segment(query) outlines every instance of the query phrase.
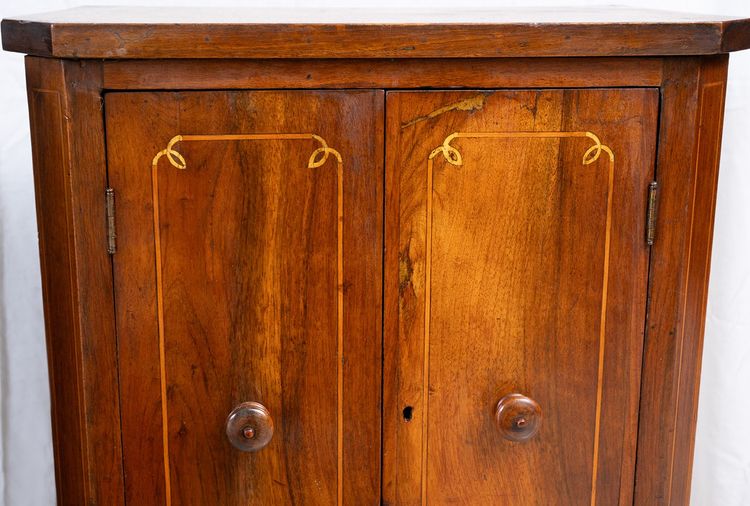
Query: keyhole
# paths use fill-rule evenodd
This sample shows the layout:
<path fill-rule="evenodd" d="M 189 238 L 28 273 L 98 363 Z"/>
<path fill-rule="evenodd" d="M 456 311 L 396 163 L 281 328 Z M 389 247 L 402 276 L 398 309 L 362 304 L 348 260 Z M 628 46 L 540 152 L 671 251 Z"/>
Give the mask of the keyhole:
<path fill-rule="evenodd" d="M 409 422 L 412 420 L 413 416 L 413 412 L 414 408 L 411 406 L 406 406 L 403 410 L 403 418 L 405 422 Z"/>

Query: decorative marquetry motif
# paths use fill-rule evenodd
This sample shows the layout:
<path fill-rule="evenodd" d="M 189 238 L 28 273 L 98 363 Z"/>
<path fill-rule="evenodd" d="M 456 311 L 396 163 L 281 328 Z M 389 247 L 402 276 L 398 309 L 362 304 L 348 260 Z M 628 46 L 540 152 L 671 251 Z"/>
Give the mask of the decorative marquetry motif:
<path fill-rule="evenodd" d="M 164 322 L 161 244 L 160 232 L 158 170 L 159 161 L 164 156 L 176 169 L 185 170 L 188 166 L 187 159 L 173 147 L 180 142 L 221 141 L 305 140 L 315 140 L 320 146 L 311 153 L 306 168 L 313 169 L 323 166 L 332 154 L 336 158 L 337 183 L 337 418 L 337 503 L 342 505 L 343 497 L 343 284 L 343 161 L 339 152 L 329 146 L 325 139 L 313 133 L 285 134 L 194 135 L 176 135 L 169 141 L 166 148 L 158 152 L 153 158 L 151 172 L 153 207 L 153 221 L 156 273 L 157 311 L 159 338 L 159 350 L 164 461 L 166 504 L 171 506 L 171 496 L 167 396 L 166 362 Z"/>
<path fill-rule="evenodd" d="M 603 386 L 606 320 L 610 251 L 615 157 L 613 151 L 601 142 L 598 136 L 588 131 L 576 131 L 574 132 L 455 132 L 447 136 L 441 145 L 432 150 L 428 157 L 426 189 L 426 247 L 424 333 L 423 394 L 425 414 L 422 418 L 422 505 L 427 506 L 427 486 L 428 452 L 427 435 L 429 415 L 430 316 L 432 255 L 433 187 L 434 159 L 441 153 L 449 164 L 458 167 L 464 164 L 461 152 L 450 143 L 458 139 L 505 139 L 509 138 L 524 139 L 573 138 L 587 138 L 594 142 L 584 153 L 582 159 L 582 165 L 590 165 L 598 161 L 603 152 L 607 154 L 608 168 L 608 180 L 604 252 L 604 262 L 600 320 L 597 389 L 590 504 L 594 506 L 596 502 L 597 473 Z"/>

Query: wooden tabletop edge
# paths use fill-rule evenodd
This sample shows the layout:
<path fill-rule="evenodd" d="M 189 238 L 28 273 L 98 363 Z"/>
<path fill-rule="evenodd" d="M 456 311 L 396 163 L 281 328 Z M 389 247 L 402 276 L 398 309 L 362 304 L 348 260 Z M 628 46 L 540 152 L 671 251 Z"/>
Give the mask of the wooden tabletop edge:
<path fill-rule="evenodd" d="M 722 52 L 726 53 L 744 50 L 750 48 L 750 18 L 736 19 L 722 22 Z"/>
<path fill-rule="evenodd" d="M 3 51 L 16 52 L 40 56 L 53 56 L 53 48 L 51 32 L 52 26 L 48 23 L 10 19 L 3 19 L 0 25 Z"/>
<path fill-rule="evenodd" d="M 460 58 L 594 56 L 664 56 L 721 54 L 750 48 L 750 18 L 716 19 L 695 22 L 663 21 L 640 23 L 630 21 L 537 23 L 532 22 L 432 23 L 200 23 L 196 22 L 170 23 L 54 22 L 8 18 L 2 20 L 2 46 L 7 51 L 48 57 L 92 59 L 221 58 L 427 58 L 443 56 Z"/>

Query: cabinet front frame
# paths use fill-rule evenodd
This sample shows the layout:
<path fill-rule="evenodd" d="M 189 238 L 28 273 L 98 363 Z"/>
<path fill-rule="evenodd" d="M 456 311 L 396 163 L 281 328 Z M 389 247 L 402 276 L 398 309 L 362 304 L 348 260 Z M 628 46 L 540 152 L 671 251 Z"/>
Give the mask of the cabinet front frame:
<path fill-rule="evenodd" d="M 661 101 L 656 173 L 660 191 L 656 241 L 651 251 L 648 316 L 644 346 L 636 475 L 635 505 L 686 504 L 689 499 L 702 347 L 728 55 L 689 57 L 543 58 L 328 60 L 66 60 L 26 56 L 27 85 L 29 97 L 50 374 L 58 499 L 61 504 L 97 503 L 124 504 L 124 494 L 119 429 L 120 418 L 111 259 L 107 255 L 103 195 L 107 183 L 102 97 L 107 90 L 320 89 L 378 88 L 383 89 L 476 88 L 660 87 Z M 390 301 L 398 284 L 397 251 L 385 250 L 385 300 Z M 398 317 L 391 303 L 384 310 L 384 333 L 393 333 Z M 385 212 L 386 242 L 397 224 L 397 214 Z M 398 208 L 391 192 L 386 191 L 385 209 Z M 50 295 L 62 293 L 72 304 L 56 304 Z M 48 260 L 63 254 L 69 261 L 53 265 Z M 384 174 L 386 189 L 393 188 L 392 173 Z M 48 118 L 58 118 L 59 128 L 49 128 Z M 381 487 L 388 488 L 391 477 L 383 476 Z M 64 371 L 76 371 L 71 380 Z"/>

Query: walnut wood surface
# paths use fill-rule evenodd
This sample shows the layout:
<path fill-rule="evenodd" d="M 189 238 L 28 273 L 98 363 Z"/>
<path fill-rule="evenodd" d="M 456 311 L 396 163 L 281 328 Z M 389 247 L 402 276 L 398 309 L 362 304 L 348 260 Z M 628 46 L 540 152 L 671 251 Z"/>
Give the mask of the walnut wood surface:
<path fill-rule="evenodd" d="M 110 183 L 118 193 L 118 252 L 114 261 L 120 350 L 123 446 L 128 504 L 162 504 L 171 496 L 171 504 L 337 504 L 340 494 L 351 504 L 375 504 L 379 498 L 380 422 L 383 99 L 382 92 L 216 92 L 112 93 L 106 99 Z M 151 158 L 176 134 L 239 134 L 268 132 L 287 133 L 312 132 L 324 138 L 343 158 L 343 356 L 338 357 L 337 272 L 337 165 L 333 155 L 322 167 L 307 169 L 308 158 L 318 146 L 313 140 L 216 141 L 182 142 L 176 146 L 189 166 L 180 171 L 163 158 L 158 168 L 164 322 L 165 364 L 160 364 L 151 190 Z M 224 435 L 225 419 L 232 408 L 247 399 L 263 403 L 273 415 L 275 434 L 267 448 L 247 455 L 232 448 Z M 166 376 L 167 453 L 162 440 L 162 397 L 160 391 L 160 366 Z M 338 435 L 337 362 L 343 364 L 342 435 Z M 168 492 L 164 476 L 164 453 L 169 459 Z M 337 487 L 338 465 L 344 465 L 340 492 Z"/>
<path fill-rule="evenodd" d="M 105 139 L 100 90 L 101 66 L 94 62 L 69 62 L 27 57 L 26 68 L 37 206 L 37 215 L 51 395 L 52 429 L 56 463 L 57 501 L 61 504 L 123 504 L 123 483 L 118 392 L 112 270 L 101 226 L 105 221 L 103 193 L 106 186 Z"/>
<path fill-rule="evenodd" d="M 653 248 L 650 271 L 650 301 L 641 400 L 635 504 L 639 506 L 689 504 L 689 497 L 708 282 L 728 57 L 722 56 L 708 59 L 671 59 L 666 62 L 660 127 L 659 156 L 656 175 L 661 189 L 657 229 L 659 234 Z"/>
<path fill-rule="evenodd" d="M 392 421 L 385 425 L 384 498 L 391 504 L 580 504 L 583 497 L 603 505 L 629 503 L 633 484 L 648 257 L 644 238 L 645 193 L 653 172 L 658 96 L 654 88 L 553 91 L 392 92 L 387 97 L 387 162 L 389 203 L 397 202 L 397 223 L 389 222 L 385 247 L 399 254 L 386 262 L 386 273 L 398 273 L 398 280 L 389 277 L 385 302 L 397 324 L 386 324 L 386 392 L 390 392 L 383 416 Z M 429 189 L 428 155 L 452 132 L 594 132 L 615 153 L 611 249 L 607 268 L 606 235 L 609 163 L 606 154 L 590 165 L 581 165 L 591 138 L 539 138 L 455 139 L 452 144 L 463 155 L 463 166 L 449 165 L 441 154 L 435 158 L 433 189 Z M 519 447 L 505 440 L 495 428 L 494 412 L 499 396 L 521 391 L 543 406 L 546 421 L 536 436 Z M 411 422 L 400 418 L 405 406 L 415 407 Z M 609 290 L 603 303 L 604 278 Z M 602 304 L 607 322 L 601 327 Z"/>
<path fill-rule="evenodd" d="M 103 69 L 104 87 L 112 90 L 165 88 L 172 89 L 298 88 L 478 88 L 651 86 L 661 86 L 663 62 L 661 58 L 649 57 L 644 58 L 623 57 L 619 58 L 484 58 L 480 64 L 471 59 L 415 59 L 406 61 L 388 59 L 352 60 L 348 59 L 238 60 L 131 60 L 105 61 Z"/>
<path fill-rule="evenodd" d="M 343 502 L 354 504 L 379 504 L 382 413 L 383 504 L 421 503 L 421 373 L 424 362 L 419 306 L 420 246 L 424 241 L 424 166 L 415 162 L 458 127 L 515 124 L 535 128 L 585 126 L 598 132 L 617 157 L 610 292 L 600 430 L 598 504 L 683 505 L 688 503 L 727 57 L 694 57 L 383 59 L 395 39 L 368 38 L 369 61 L 347 57 L 366 46 L 327 46 L 314 34 L 315 59 L 246 59 L 248 47 L 215 46 L 231 59 L 68 61 L 28 57 L 27 70 L 51 387 L 58 500 L 60 504 L 161 504 L 165 501 L 158 334 L 149 171 L 152 157 L 174 133 L 239 132 L 255 125 L 269 131 L 318 127 L 332 146 L 359 164 L 346 165 L 345 262 L 345 398 Z M 330 354 L 331 300 L 311 305 L 308 297 L 280 300 L 282 290 L 268 288 L 266 299 L 247 296 L 268 264 L 289 287 L 302 279 L 330 278 L 331 182 L 281 178 L 281 172 L 305 166 L 312 144 L 177 145 L 191 159 L 223 169 L 181 172 L 162 159 L 161 176 L 170 443 L 175 503 L 214 503 L 240 482 L 270 484 L 268 504 L 331 499 L 331 419 L 333 368 Z M 459 482 L 478 495 L 497 463 L 489 458 L 504 441 L 493 424 L 495 402 L 514 387 L 541 402 L 545 420 L 525 456 L 504 466 L 505 494 L 538 486 L 527 476 L 545 476 L 539 495 L 572 484 L 550 503 L 564 502 L 591 484 L 589 445 L 591 434 L 594 350 L 589 326 L 572 336 L 591 316 L 594 271 L 577 275 L 557 308 L 546 311 L 554 295 L 534 288 L 567 279 L 549 266 L 598 261 L 600 191 L 573 200 L 575 186 L 546 187 L 534 168 L 580 167 L 579 140 L 543 141 L 536 151 L 529 140 L 475 150 L 462 138 L 463 168 L 436 159 L 434 297 L 430 352 L 433 404 L 428 429 L 428 490 L 449 493 Z M 223 433 L 227 413 L 241 401 L 262 399 L 251 389 L 254 376 L 268 389 L 281 386 L 284 408 L 269 405 L 281 431 L 259 454 L 278 467 L 244 467 Z M 529 346 L 516 348 L 489 336 L 499 323 L 481 318 L 505 292 L 501 289 L 485 292 L 475 307 L 468 304 L 478 276 L 480 288 L 496 284 L 522 295 L 500 307 L 529 329 L 544 328 L 582 286 L 590 286 L 559 325 L 556 342 L 517 332 Z M 485 239 L 519 246 L 527 233 L 506 237 L 523 222 L 572 233 L 565 241 L 579 256 L 543 257 L 541 248 L 562 244 L 557 238 L 510 249 L 486 248 L 450 264 L 450 253 Z M 645 188 L 656 155 L 660 197 L 656 242 L 650 254 L 647 334 L 641 355 L 643 325 Z M 438 28 L 410 52 L 443 56 L 504 48 L 482 32 L 489 24 L 467 34 L 457 25 L 452 50 Z M 58 25 L 4 23 L 4 43 L 30 44 L 43 55 Z M 114 278 L 106 247 L 103 193 L 108 177 L 117 190 L 118 251 Z M 529 467 L 556 422 L 566 457 L 519 474 L 507 470 Z M 391 93 L 387 106 L 391 128 L 384 147 L 382 88 L 473 88 L 485 90 L 441 93 Z M 721 28 L 723 51 L 744 46 L 748 31 L 744 21 L 705 21 Z M 288 348 L 262 346 L 261 330 L 278 321 L 298 330 Z M 475 166 L 509 168 L 516 188 L 538 199 L 492 199 L 486 195 L 515 188 Z M 587 216 L 588 230 L 576 232 L 570 222 L 550 220 L 550 204 L 557 202 Z M 225 92 L 233 88 L 331 88 L 326 92 Z M 523 379 L 503 393 L 487 386 L 509 370 Z M 701 52 L 703 23 L 697 23 L 685 48 Z M 385 333 L 384 389 L 380 406 L 381 309 Z M 490 91 L 495 88 L 646 88 L 597 90 Z M 61 32 L 75 38 L 101 35 L 70 24 Z M 656 94 L 660 94 L 658 150 L 653 147 Z M 274 239 L 272 219 L 297 224 Z M 288 430 L 298 402 L 306 403 L 296 430 Z M 601 189 L 601 180 L 584 171 L 583 184 Z M 491 360 L 493 350 L 503 348 L 514 361 Z M 233 336 L 232 329 L 257 329 L 252 338 Z M 349 36 L 349 25 L 336 26 L 337 41 Z M 549 107 L 533 107 L 536 96 L 551 97 Z M 569 371 L 580 386 L 553 379 Z M 558 34 L 570 16 L 545 27 Z M 205 93 L 152 93 L 191 88 Z M 666 45 L 678 25 L 664 27 Z M 280 200 L 270 207 L 260 206 L 274 194 Z M 515 262 L 497 262 L 515 250 Z M 385 150 L 390 164 L 383 174 L 382 157 Z M 434 470 L 449 469 L 441 483 Z M 103 110 L 111 121 L 105 137 Z M 510 220 L 507 209 L 527 219 Z M 578 33 L 582 51 L 592 49 Z M 388 248 L 382 249 L 383 218 Z"/>
<path fill-rule="evenodd" d="M 7 50 L 45 56 L 72 58 L 364 58 L 613 56 L 712 54 L 750 48 L 750 20 L 612 7 L 582 8 L 507 8 L 502 10 L 474 11 L 462 9 L 397 11 L 296 9 L 292 11 L 255 9 L 84 7 L 2 21 L 3 47 Z"/>

